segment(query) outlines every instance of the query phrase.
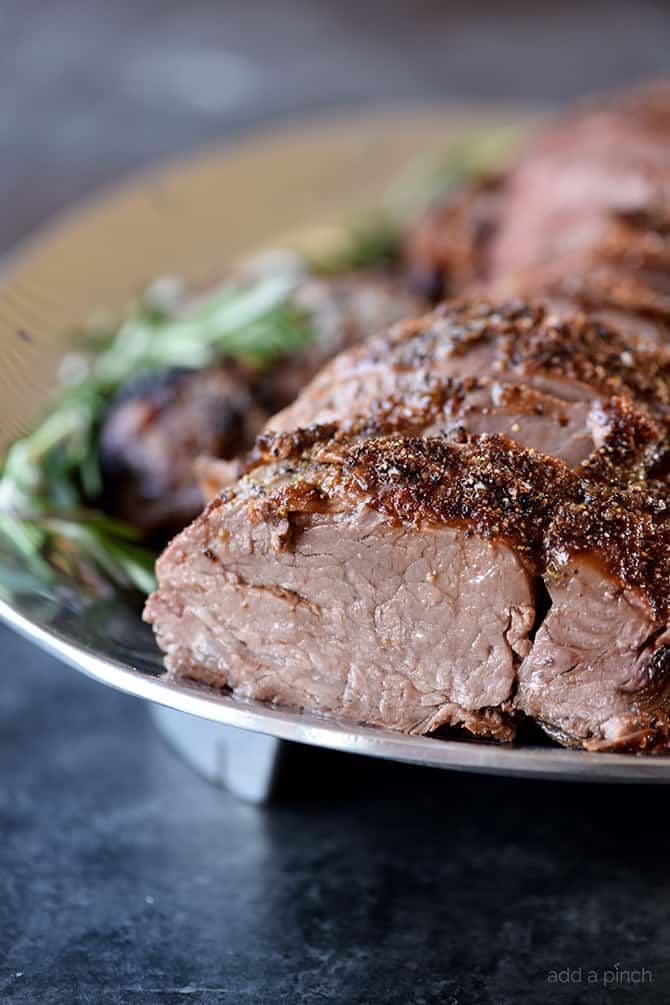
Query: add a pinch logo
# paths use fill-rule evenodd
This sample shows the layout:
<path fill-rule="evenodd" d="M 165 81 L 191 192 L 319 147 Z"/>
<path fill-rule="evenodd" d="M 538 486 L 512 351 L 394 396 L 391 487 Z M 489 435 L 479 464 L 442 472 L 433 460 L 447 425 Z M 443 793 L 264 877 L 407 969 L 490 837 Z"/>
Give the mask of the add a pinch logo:
<path fill-rule="evenodd" d="M 623 968 L 619 962 L 612 967 L 599 970 L 583 968 L 566 968 L 548 971 L 547 982 L 554 984 L 587 984 L 608 987 L 620 985 L 628 985 L 651 984 L 654 976 L 649 968 Z"/>

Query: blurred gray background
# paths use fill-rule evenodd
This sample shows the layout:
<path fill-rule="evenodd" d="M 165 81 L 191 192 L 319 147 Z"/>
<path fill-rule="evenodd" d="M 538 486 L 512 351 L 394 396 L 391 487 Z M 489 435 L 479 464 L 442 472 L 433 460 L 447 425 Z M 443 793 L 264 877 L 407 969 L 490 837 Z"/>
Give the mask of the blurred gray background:
<path fill-rule="evenodd" d="M 657 1 L 597 3 L 468 2 L 353 0 L 189 0 L 0 0 L 0 249 L 5 247 L 53 210 L 135 165 L 274 120 L 287 120 L 313 111 L 397 99 L 497 98 L 562 102 L 593 90 L 626 84 L 667 71 L 670 36 L 670 5 Z"/>

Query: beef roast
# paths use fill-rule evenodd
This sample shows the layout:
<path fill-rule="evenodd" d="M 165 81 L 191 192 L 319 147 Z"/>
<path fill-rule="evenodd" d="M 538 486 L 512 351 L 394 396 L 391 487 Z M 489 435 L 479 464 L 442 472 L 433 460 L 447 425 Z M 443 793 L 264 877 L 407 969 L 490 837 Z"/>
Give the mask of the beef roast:
<path fill-rule="evenodd" d="M 478 735 L 510 740 L 521 717 L 532 716 L 563 742 L 608 748 L 644 749 L 665 743 L 668 732 L 669 670 L 665 633 L 670 595 L 664 489 L 651 496 L 640 487 L 616 489 L 576 474 L 564 464 L 497 435 L 472 437 L 461 443 L 402 435 L 333 435 L 333 426 L 267 439 L 265 461 L 210 504 L 205 513 L 171 543 L 157 564 L 159 586 L 145 608 L 171 672 L 232 690 L 235 694 L 319 711 L 417 733 L 430 733 L 445 725 L 460 726 Z M 585 641 L 588 610 L 600 620 L 597 630 Z"/>
<path fill-rule="evenodd" d="M 565 118 L 531 142 L 528 151 L 508 173 L 484 268 L 486 278 L 516 272 L 574 251 L 600 245 L 614 218 L 670 205 L 670 84 L 659 84 L 615 98 L 588 105 Z"/>
<path fill-rule="evenodd" d="M 591 749 L 653 751 L 668 748 L 670 733 L 670 349 L 664 349 L 670 329 L 670 87 L 663 86 L 579 113 L 535 140 L 517 164 L 430 213 L 407 237 L 407 269 L 424 293 L 484 291 L 345 351 L 324 368 L 294 402 L 270 420 L 233 485 L 229 466 L 210 467 L 201 473 L 210 493 L 223 488 L 200 518 L 171 543 L 158 563 L 159 586 L 145 607 L 171 672 L 253 697 L 421 734 L 454 726 L 479 736 L 507 740 L 530 718 L 559 742 Z"/>

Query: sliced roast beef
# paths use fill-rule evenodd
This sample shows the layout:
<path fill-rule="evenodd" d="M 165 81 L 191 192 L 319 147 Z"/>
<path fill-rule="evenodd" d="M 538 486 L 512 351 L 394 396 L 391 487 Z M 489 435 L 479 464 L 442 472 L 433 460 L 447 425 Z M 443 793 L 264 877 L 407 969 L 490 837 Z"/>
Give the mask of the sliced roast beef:
<path fill-rule="evenodd" d="M 576 465 L 601 443 L 600 402 L 623 394 L 664 424 L 670 414 L 670 357 L 665 350 L 642 350 L 614 328 L 588 321 L 583 315 L 560 315 L 540 303 L 471 301 L 444 305 L 424 318 L 404 324 L 354 350 L 340 355 L 315 378 L 293 405 L 273 417 L 268 426 L 277 431 L 387 411 L 391 407 L 420 416 L 426 435 L 460 426 L 469 432 L 498 432 Z"/>
<path fill-rule="evenodd" d="M 356 477 L 374 469 L 366 460 L 347 465 L 347 442 L 319 442 L 297 436 L 291 449 L 283 442 L 280 462 L 259 467 L 211 505 L 205 514 L 172 543 L 158 564 L 160 588 L 148 602 L 147 613 L 173 672 L 234 689 L 236 694 L 315 709 L 407 731 L 430 732 L 445 723 L 461 723 L 474 732 L 510 739 L 513 731 L 510 706 L 517 664 L 529 648 L 528 636 L 534 621 L 534 583 L 518 554 L 506 541 L 465 533 L 458 521 L 429 521 L 419 529 L 391 519 L 382 507 L 391 497 L 380 489 L 378 509 L 367 503 L 369 493 Z M 444 475 L 444 460 L 454 459 L 452 510 L 456 513 L 458 487 L 466 473 L 460 448 L 445 448 L 444 459 L 438 454 L 431 472 L 417 469 L 414 487 L 409 469 L 413 459 L 399 448 L 394 457 L 407 468 L 410 490 Z M 482 610 L 482 588 L 495 600 Z"/>
<path fill-rule="evenodd" d="M 215 500 L 197 521 L 172 542 L 158 563 L 159 587 L 145 608 L 171 672 L 232 690 L 235 694 L 306 708 L 412 732 L 428 733 L 445 724 L 459 725 L 479 735 L 510 739 L 520 716 L 531 715 L 562 741 L 590 746 L 646 748 L 667 742 L 670 689 L 664 637 L 670 599 L 665 494 L 649 496 L 640 484 L 622 491 L 581 477 L 562 463 L 498 436 L 471 437 L 459 444 L 436 438 L 335 433 L 331 427 L 267 438 L 266 460 Z M 601 621 L 587 646 L 580 632 L 587 609 Z M 553 601 L 548 615 L 537 625 L 547 590 Z"/>
<path fill-rule="evenodd" d="M 560 307 L 582 307 L 604 320 L 615 320 L 628 332 L 660 345 L 670 338 L 670 253 L 668 240 L 670 212 L 670 84 L 660 84 L 620 98 L 584 107 L 532 139 L 525 154 L 492 184 L 479 184 L 432 210 L 408 232 L 405 255 L 409 277 L 430 278 L 434 289 L 453 296 L 483 286 L 490 296 L 546 296 Z"/>
<path fill-rule="evenodd" d="M 586 249 L 569 252 L 534 266 L 501 275 L 486 285 L 488 296 L 498 297 L 521 296 L 542 297 L 559 310 L 582 309 L 593 319 L 616 325 L 627 337 L 644 346 L 666 345 L 670 339 L 670 204 L 664 213 L 646 212 L 613 215 L 603 227 L 601 241 Z"/>
<path fill-rule="evenodd" d="M 670 636 L 665 625 L 658 630 L 650 602 L 635 589 L 627 589 L 589 553 L 566 556 L 555 574 L 545 577 L 552 606 L 536 635 L 531 652 L 519 668 L 515 706 L 542 724 L 558 742 L 594 749 L 643 750 L 667 745 L 670 708 Z M 667 535 L 662 547 L 668 547 Z"/>
<path fill-rule="evenodd" d="M 294 307 L 308 316 L 315 336 L 312 343 L 303 353 L 282 358 L 267 372 L 227 359 L 204 371 L 173 370 L 145 375 L 126 384 L 109 408 L 100 435 L 100 460 L 104 481 L 104 504 L 110 511 L 138 527 L 150 537 L 165 541 L 189 522 L 202 508 L 204 500 L 193 463 L 200 456 L 228 462 L 248 449 L 270 414 L 291 402 L 308 380 L 335 354 L 360 342 L 369 334 L 421 309 L 423 304 L 399 282 L 378 274 L 354 274 L 328 278 L 304 277 L 290 296 Z"/>
<path fill-rule="evenodd" d="M 531 652 L 519 668 L 516 707 L 543 723 L 557 739 L 595 749 L 653 749 L 667 746 L 670 729 L 670 633 L 668 629 L 670 514 L 667 489 L 658 496 L 647 495 L 642 487 L 621 494 L 608 486 L 585 494 L 584 501 L 558 507 L 545 539 L 545 582 L 552 605 L 537 632 Z"/>
<path fill-rule="evenodd" d="M 444 435 L 456 440 L 466 433 L 500 433 L 537 450 L 559 458 L 574 467 L 584 463 L 607 438 L 613 423 L 613 399 L 608 399 L 606 408 L 582 401 L 564 401 L 522 385 L 505 384 L 486 378 L 461 379 L 435 380 L 429 389 L 391 396 L 371 402 L 363 415 L 353 412 L 350 418 L 339 419 L 339 428 L 352 434 L 385 435 L 391 430 L 403 430 L 424 436 Z M 265 455 L 267 435 L 263 433 L 252 451 L 244 458 L 228 461 L 207 457 L 200 458 L 195 465 L 204 496 L 208 501 L 233 482 Z M 656 442 L 661 434 L 657 425 L 652 422 L 650 435 Z"/>
<path fill-rule="evenodd" d="M 586 107 L 570 115 L 532 142 L 528 150 L 506 176 L 504 197 L 500 200 L 498 220 L 488 248 L 484 274 L 486 279 L 518 271 L 578 250 L 601 245 L 613 218 L 670 205 L 670 84 L 661 84 Z"/>
<path fill-rule="evenodd" d="M 530 717 L 561 743 L 596 749 L 650 751 L 668 748 L 670 733 L 670 447 L 670 350 L 664 349 L 670 328 L 670 85 L 581 111 L 534 140 L 515 166 L 432 211 L 408 234 L 407 271 L 424 296 L 474 291 L 469 301 L 450 304 L 358 346 L 336 319 L 340 353 L 292 403 L 271 419 L 244 463 L 206 462 L 199 472 L 209 494 L 221 490 L 201 517 L 170 544 L 158 564 L 159 587 L 145 608 L 171 672 L 252 697 L 412 732 L 431 733 L 447 725 L 496 739 L 512 739 L 519 723 Z M 261 394 L 265 407 L 281 407 L 284 382 L 278 373 Z"/>

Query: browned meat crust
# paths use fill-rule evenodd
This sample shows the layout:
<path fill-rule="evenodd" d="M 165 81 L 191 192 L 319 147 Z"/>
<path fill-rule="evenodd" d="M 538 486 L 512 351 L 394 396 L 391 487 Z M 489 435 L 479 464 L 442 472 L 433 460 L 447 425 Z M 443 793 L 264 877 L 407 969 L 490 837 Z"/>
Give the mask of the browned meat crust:
<path fill-rule="evenodd" d="M 519 446 L 503 436 L 484 435 L 457 444 L 440 438 L 385 435 L 383 423 L 371 437 L 370 426 L 357 435 L 338 433 L 337 424 L 263 438 L 265 455 L 273 466 L 257 481 L 243 482 L 223 494 L 227 500 L 249 492 L 252 510 L 284 519 L 290 514 L 319 511 L 331 496 L 357 493 L 394 520 L 413 527 L 423 521 L 466 524 L 482 538 L 502 538 L 511 543 L 533 571 L 552 567 L 564 550 L 593 553 L 624 586 L 639 590 L 659 621 L 668 618 L 670 598 L 670 524 L 669 491 L 661 484 L 650 490 L 644 481 L 618 487 L 592 482 L 589 465 L 575 473 L 560 461 Z M 620 415 L 617 438 L 628 420 Z M 273 488 L 276 478 L 282 482 L 278 489 Z"/>
<path fill-rule="evenodd" d="M 538 702 L 533 683 L 537 674 L 528 613 L 523 616 L 526 627 L 516 643 L 515 671 L 522 685 L 518 698 L 511 678 L 500 702 L 498 725 L 511 732 L 516 713 L 527 712 L 573 743 L 641 749 L 665 742 L 668 730 L 668 678 L 663 635 L 670 605 L 670 524 L 667 520 L 667 492 L 647 493 L 643 484 L 617 489 L 590 481 L 559 462 L 497 436 L 479 436 L 456 445 L 439 438 L 397 436 L 366 438 L 334 433 L 333 426 L 265 440 L 265 451 L 272 461 L 261 465 L 216 500 L 196 523 L 171 545 L 158 564 L 160 588 L 146 609 L 174 671 L 234 687 L 258 698 L 263 675 L 241 662 L 228 679 L 224 654 L 231 643 L 219 644 L 216 627 L 209 624 L 207 643 L 201 638 L 196 650 L 190 650 L 193 612 L 203 610 L 200 594 L 185 586 L 193 563 L 193 579 L 200 575 L 201 556 L 211 556 L 209 596 L 232 575 L 250 603 L 260 586 L 254 576 L 275 575 L 283 552 L 295 571 L 291 555 L 299 550 L 301 536 L 328 518 L 335 521 L 333 542 L 362 519 L 366 511 L 378 511 L 391 535 L 395 526 L 429 541 L 435 528 L 455 527 L 462 542 L 472 537 L 509 550 L 527 571 L 529 596 L 537 592 L 536 577 L 543 576 L 547 589 L 557 597 L 549 616 L 562 612 L 561 584 L 571 566 L 598 569 L 601 581 L 639 614 L 634 651 L 627 652 L 628 664 L 597 673 L 598 694 L 607 696 L 603 707 L 575 709 L 567 700 L 557 715 L 553 703 L 555 681 L 546 686 L 552 701 Z M 486 714 L 482 731 L 490 735 L 491 706 L 463 706 L 446 694 L 423 721 L 412 720 L 411 728 L 430 732 L 445 722 L 464 724 L 479 733 L 478 714 Z M 337 694 L 320 701 L 318 672 L 312 683 L 283 674 L 279 700 L 343 713 Z M 258 537 L 250 553 L 243 539 L 261 525 L 267 528 L 269 545 L 262 546 Z M 220 663 L 219 676 L 203 668 L 201 655 L 210 645 Z M 243 553 L 244 578 L 256 586 L 240 587 L 239 548 Z M 394 719 L 385 723 L 406 729 L 394 704 Z M 375 697 L 373 721 L 386 722 Z M 577 656 L 572 672 L 583 676 L 587 671 Z M 273 648 L 273 626 L 264 627 L 268 647 Z M 240 535 L 239 520 L 247 521 L 241 538 L 232 545 L 230 535 Z M 325 591 L 330 603 L 338 591 L 331 581 Z M 226 616 L 226 596 L 222 596 L 216 617 Z M 319 604 L 311 593 L 312 618 L 318 619 Z M 466 676 L 489 673 L 474 663 Z M 355 627 L 338 621 L 347 638 Z M 402 666 L 386 666 L 388 674 L 403 672 Z M 411 666 L 413 650 L 403 651 Z M 375 690 L 374 680 L 360 684 Z M 491 597 L 494 607 L 505 598 Z"/>
<path fill-rule="evenodd" d="M 316 377 L 294 404 L 273 418 L 269 424 L 273 430 L 286 430 L 334 418 L 341 422 L 349 415 L 368 413 L 374 401 L 432 393 L 449 381 L 459 381 L 471 392 L 474 379 L 528 387 L 567 401 L 591 400 L 618 395 L 627 396 L 664 422 L 670 409 L 670 356 L 666 350 L 641 348 L 615 328 L 588 319 L 585 315 L 560 313 L 545 304 L 512 300 L 498 303 L 476 300 L 446 304 L 423 318 L 402 324 L 351 352 L 340 355 Z"/>
<path fill-rule="evenodd" d="M 456 198 L 435 207 L 420 218 L 409 230 L 405 238 L 403 255 L 410 281 L 417 290 L 428 299 L 435 301 L 444 297 L 458 295 L 482 281 L 486 250 L 496 229 L 501 200 L 504 195 L 504 175 L 494 175 L 482 179 Z"/>

